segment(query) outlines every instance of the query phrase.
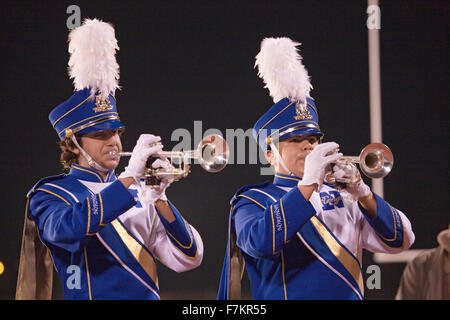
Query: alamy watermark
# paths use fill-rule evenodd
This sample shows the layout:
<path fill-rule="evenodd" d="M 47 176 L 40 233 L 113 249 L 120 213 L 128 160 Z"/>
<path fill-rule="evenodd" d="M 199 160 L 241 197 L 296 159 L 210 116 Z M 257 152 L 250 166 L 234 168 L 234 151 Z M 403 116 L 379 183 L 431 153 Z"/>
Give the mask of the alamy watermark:
<path fill-rule="evenodd" d="M 370 30 L 377 29 L 381 29 L 381 11 L 379 6 L 377 5 L 369 5 L 367 8 L 366 12 L 368 15 L 366 24 L 368 29 Z"/>
<path fill-rule="evenodd" d="M 368 15 L 366 23 L 368 29 L 372 30 L 373 29 L 381 29 L 381 8 L 377 5 L 368 5 L 366 12 Z M 81 25 L 81 8 L 77 5 L 71 5 L 66 8 L 66 13 L 70 15 L 66 21 L 66 25 L 68 29 L 73 29 Z"/>
<path fill-rule="evenodd" d="M 379 266 L 377 265 L 369 265 L 366 270 L 366 274 L 370 274 L 369 275 L 366 280 L 366 285 L 367 289 L 372 290 L 377 289 L 381 289 L 381 270 Z"/>
<path fill-rule="evenodd" d="M 77 5 L 71 5 L 67 7 L 66 12 L 66 13 L 71 15 L 66 19 L 66 25 L 69 30 L 73 29 L 81 25 L 81 10 L 79 6 Z"/>
<path fill-rule="evenodd" d="M 225 129 L 225 135 L 221 130 L 214 128 L 210 128 L 204 131 L 203 130 L 202 121 L 194 121 L 194 128 L 192 136 L 191 131 L 185 128 L 179 128 L 174 130 L 171 135 L 171 141 L 178 142 L 172 149 L 172 151 L 179 151 L 196 150 L 197 146 L 204 137 L 213 134 L 222 136 L 225 140 L 229 148 L 230 154 L 228 164 L 257 164 L 261 165 L 260 172 L 261 175 L 273 175 L 273 170 L 265 157 L 264 153 L 257 143 L 253 136 L 253 128 L 245 129 L 240 128 L 230 129 Z M 259 134 L 260 139 L 264 139 L 270 134 L 269 130 L 262 130 Z M 198 161 L 194 159 L 194 163 L 198 163 Z"/>
<path fill-rule="evenodd" d="M 66 271 L 67 274 L 69 275 L 66 280 L 66 284 L 67 288 L 71 290 L 76 289 L 81 289 L 81 271 L 79 266 L 75 265 L 69 265 Z"/>
<path fill-rule="evenodd" d="M 377 265 L 369 265 L 366 270 L 366 274 L 370 275 L 366 278 L 366 288 L 370 290 L 377 290 L 381 289 L 381 268 Z M 81 271 L 79 266 L 75 265 L 69 265 L 66 271 L 67 274 L 69 275 L 66 280 L 66 287 L 70 290 L 81 289 Z"/>

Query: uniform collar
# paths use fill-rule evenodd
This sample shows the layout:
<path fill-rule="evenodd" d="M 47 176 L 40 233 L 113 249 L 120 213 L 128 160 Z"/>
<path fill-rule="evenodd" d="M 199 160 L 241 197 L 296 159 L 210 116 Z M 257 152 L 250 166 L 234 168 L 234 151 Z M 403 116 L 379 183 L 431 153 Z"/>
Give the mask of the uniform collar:
<path fill-rule="evenodd" d="M 71 175 L 78 179 L 85 180 L 83 181 L 98 182 L 103 183 L 108 182 L 112 182 L 116 180 L 115 173 L 114 169 L 111 169 L 108 173 L 106 177 L 106 179 L 103 179 L 102 175 L 97 171 L 91 168 L 84 167 L 77 164 L 73 164 L 69 173 L 69 175 Z"/>
<path fill-rule="evenodd" d="M 303 179 L 296 176 L 291 176 L 279 173 L 275 173 L 273 184 L 280 186 L 287 187 L 292 187 L 297 186 L 298 182 L 302 180 Z M 328 186 L 335 189 L 335 185 L 324 182 L 321 184 Z"/>
<path fill-rule="evenodd" d="M 296 186 L 301 179 L 301 178 L 295 176 L 291 176 L 279 173 L 275 173 L 273 184 L 280 186 L 288 187 L 292 187 Z"/>

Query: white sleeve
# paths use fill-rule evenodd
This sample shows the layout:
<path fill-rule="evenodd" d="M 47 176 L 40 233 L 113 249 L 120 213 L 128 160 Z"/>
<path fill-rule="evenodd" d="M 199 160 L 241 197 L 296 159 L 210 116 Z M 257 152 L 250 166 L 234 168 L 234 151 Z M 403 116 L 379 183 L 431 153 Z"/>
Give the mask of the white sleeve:
<path fill-rule="evenodd" d="M 384 207 L 378 207 L 377 213 L 377 217 L 373 219 L 364 215 L 364 213 L 356 202 L 356 206 L 355 210 L 359 210 L 361 213 L 360 238 L 361 246 L 370 251 L 376 253 L 398 253 L 407 249 L 411 246 L 415 239 L 415 237 L 409 220 L 404 213 L 386 203 Z"/>
<path fill-rule="evenodd" d="M 203 243 L 199 234 L 195 228 L 190 225 L 182 218 L 178 215 L 177 219 L 181 218 L 185 229 L 185 233 L 188 234 L 189 239 L 182 243 L 177 236 L 171 233 L 166 228 L 162 222 L 155 209 L 153 209 L 153 224 L 151 233 L 147 245 L 150 250 L 158 260 L 169 268 L 177 272 L 184 272 L 198 267 L 201 263 L 203 255 Z"/>

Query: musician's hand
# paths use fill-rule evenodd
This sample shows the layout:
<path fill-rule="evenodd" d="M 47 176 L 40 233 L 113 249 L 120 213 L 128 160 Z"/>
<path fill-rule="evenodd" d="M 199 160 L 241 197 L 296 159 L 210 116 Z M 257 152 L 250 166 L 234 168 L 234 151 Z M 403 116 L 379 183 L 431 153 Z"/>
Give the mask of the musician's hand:
<path fill-rule="evenodd" d="M 155 201 L 159 199 L 162 200 L 166 201 L 167 199 L 166 195 L 165 194 L 165 190 L 170 186 L 170 182 L 166 179 L 162 179 L 160 184 L 159 187 L 153 188 L 152 189 L 153 199 L 154 197 Z M 155 169 L 161 168 L 166 169 L 174 169 L 170 162 L 165 158 L 159 158 L 153 162 L 152 167 Z"/>
<path fill-rule="evenodd" d="M 342 153 L 330 153 L 337 149 L 339 146 L 336 142 L 328 142 L 326 143 L 320 144 L 314 148 L 314 150 L 307 156 L 306 156 L 304 168 L 304 174 L 301 181 L 300 180 L 298 186 L 307 186 L 316 185 L 314 189 L 318 190 L 323 182 L 327 165 L 331 163 L 336 161 L 338 158 L 342 157 Z"/>
<path fill-rule="evenodd" d="M 345 190 L 356 200 L 365 197 L 369 196 L 371 193 L 370 188 L 366 185 L 362 179 L 359 171 L 357 167 L 352 163 L 348 163 L 337 161 L 333 168 L 334 173 L 333 174 L 337 182 L 341 182 L 346 184 Z"/>
<path fill-rule="evenodd" d="M 145 190 L 142 199 L 145 203 L 155 204 L 159 200 L 167 201 L 167 196 L 166 198 L 165 190 L 170 186 L 170 182 L 166 179 L 162 179 L 158 187 L 153 187 L 145 186 L 144 189 Z M 174 168 L 167 159 L 163 158 L 158 158 L 153 162 L 152 167 L 155 169 L 161 168 L 168 169 Z"/>
<path fill-rule="evenodd" d="M 159 186 L 156 187 L 144 186 L 144 191 L 142 197 L 141 195 L 141 200 L 148 204 L 155 204 L 156 201 L 161 200 L 166 201 L 168 200 L 165 191 L 170 185 L 170 184 L 167 179 L 162 179 Z"/>
<path fill-rule="evenodd" d="M 369 186 L 368 186 L 364 183 L 363 179 L 359 179 L 359 181 L 355 183 L 348 183 L 345 189 L 355 200 L 359 200 L 366 197 L 370 196 L 372 194 Z"/>
<path fill-rule="evenodd" d="M 343 161 L 338 160 L 333 167 L 333 175 L 337 182 L 340 182 L 345 184 L 354 183 L 358 183 L 361 178 L 361 176 L 357 167 L 352 163 L 350 163 Z"/>
<path fill-rule="evenodd" d="M 149 134 L 142 134 L 139 138 L 134 148 L 130 159 L 128 165 L 119 177 L 119 179 L 123 178 L 132 177 L 137 183 L 141 177 L 143 177 L 145 172 L 147 159 L 152 155 L 162 150 L 163 146 L 160 143 L 161 137 Z"/>
<path fill-rule="evenodd" d="M 366 215 L 373 219 L 377 216 L 377 203 L 376 199 L 368 186 L 364 182 L 361 178 L 360 181 L 356 183 L 352 183 L 347 185 L 345 189 L 353 198 L 353 199 L 358 201 L 361 206 L 365 211 Z"/>

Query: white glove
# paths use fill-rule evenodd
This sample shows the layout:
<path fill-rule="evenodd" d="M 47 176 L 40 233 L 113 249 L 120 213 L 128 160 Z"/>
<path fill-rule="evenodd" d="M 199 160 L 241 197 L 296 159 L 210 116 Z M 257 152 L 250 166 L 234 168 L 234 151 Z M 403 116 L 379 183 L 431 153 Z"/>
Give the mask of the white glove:
<path fill-rule="evenodd" d="M 350 185 L 349 183 L 345 189 L 355 200 L 360 199 L 358 198 L 369 196 L 371 193 L 370 187 L 367 186 L 362 179 L 359 182 L 351 184 Z"/>
<path fill-rule="evenodd" d="M 359 171 L 356 166 L 352 163 L 338 160 L 334 166 L 333 167 L 333 175 L 335 178 L 337 182 L 346 183 L 344 184 L 354 183 L 358 183 L 361 178 Z"/>
<path fill-rule="evenodd" d="M 299 181 L 298 185 L 307 186 L 314 184 L 318 184 L 317 190 L 319 189 L 323 182 L 328 164 L 335 162 L 339 158 L 343 156 L 342 153 L 330 153 L 338 149 L 339 145 L 334 142 L 321 143 L 305 158 L 304 173 L 302 180 Z"/>
<path fill-rule="evenodd" d="M 140 198 L 144 203 L 149 204 L 154 204 L 158 199 L 162 200 L 167 201 L 167 196 L 166 198 L 165 190 L 170 186 L 170 182 L 166 179 L 162 179 L 159 187 L 150 187 L 145 185 L 145 181 L 142 181 L 141 188 L 142 192 L 142 196 Z M 158 158 L 153 162 L 152 167 L 156 169 L 159 168 L 168 168 L 172 167 L 170 163 L 167 159 L 163 158 Z"/>
<path fill-rule="evenodd" d="M 345 190 L 356 200 L 362 197 L 365 197 L 371 194 L 371 190 L 364 182 L 356 166 L 352 163 L 346 163 L 338 161 L 333 169 L 336 180 L 347 184 Z"/>
<path fill-rule="evenodd" d="M 145 172 L 147 159 L 152 155 L 162 150 L 163 146 L 159 143 L 161 139 L 159 136 L 155 136 L 150 134 L 142 134 L 139 138 L 132 152 L 132 154 L 127 167 L 125 167 L 125 171 L 120 174 L 119 178 L 133 177 L 137 183 L 141 177 L 143 177 Z"/>

